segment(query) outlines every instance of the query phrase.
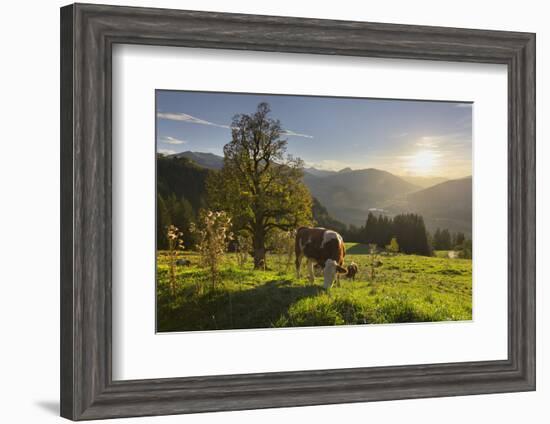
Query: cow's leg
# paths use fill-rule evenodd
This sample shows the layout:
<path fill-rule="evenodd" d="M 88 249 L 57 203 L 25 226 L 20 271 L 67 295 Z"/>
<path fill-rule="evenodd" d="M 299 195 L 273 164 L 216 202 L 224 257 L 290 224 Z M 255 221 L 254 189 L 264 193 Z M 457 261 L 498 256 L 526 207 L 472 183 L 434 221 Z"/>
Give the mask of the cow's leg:
<path fill-rule="evenodd" d="M 301 265 L 303 254 L 299 233 L 299 230 L 296 235 L 295 244 L 295 263 L 297 278 L 300 279 Z"/>
<path fill-rule="evenodd" d="M 297 278 L 300 279 L 301 269 L 302 255 L 298 253 L 296 255 L 295 265 L 296 269 Z"/>
<path fill-rule="evenodd" d="M 308 259 L 307 265 L 308 269 L 308 279 L 310 284 L 313 284 L 314 282 L 314 267 L 315 261 L 311 259 Z"/>

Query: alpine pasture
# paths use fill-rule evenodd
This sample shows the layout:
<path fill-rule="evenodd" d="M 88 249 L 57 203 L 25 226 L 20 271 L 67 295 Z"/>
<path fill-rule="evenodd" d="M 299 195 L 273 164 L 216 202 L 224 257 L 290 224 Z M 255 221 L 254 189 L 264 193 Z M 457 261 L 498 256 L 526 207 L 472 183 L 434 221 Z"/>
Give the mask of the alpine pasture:
<path fill-rule="evenodd" d="M 322 276 L 317 275 L 313 285 L 309 284 L 306 272 L 302 272 L 302 278 L 297 279 L 293 259 L 284 254 L 267 256 L 269 267 L 264 270 L 255 269 L 251 257 L 239 265 L 235 252 L 226 254 L 220 269 L 220 282 L 212 288 L 209 272 L 201 266 L 198 253 L 183 250 L 178 257 L 189 260 L 190 265 L 175 267 L 176 286 L 171 291 L 169 257 L 166 251 L 158 251 L 157 282 L 157 328 L 158 332 L 289 327 L 446 321 L 472 320 L 472 259 L 451 259 L 446 255 L 424 256 L 380 253 L 373 256 L 368 245 L 346 242 L 346 263 L 355 262 L 360 268 L 354 282 L 342 276 L 339 284 L 326 291 L 322 289 Z"/>

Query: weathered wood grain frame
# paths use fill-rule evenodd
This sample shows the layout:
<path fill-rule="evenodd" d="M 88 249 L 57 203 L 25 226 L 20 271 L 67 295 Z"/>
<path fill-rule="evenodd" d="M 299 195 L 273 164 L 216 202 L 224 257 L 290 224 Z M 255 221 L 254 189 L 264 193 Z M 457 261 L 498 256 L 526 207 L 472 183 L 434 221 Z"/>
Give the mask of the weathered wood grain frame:
<path fill-rule="evenodd" d="M 61 8 L 61 384 L 61 416 L 75 420 L 279 407 L 535 390 L 535 34 L 509 32 L 232 14 L 75 4 Z M 111 200 L 111 56 L 114 43 L 268 51 L 506 64 L 508 68 L 509 87 L 508 178 L 508 283 L 509 291 L 508 360 L 273 373 L 124 381 L 113 381 L 111 377 L 111 227 L 112 223 Z"/>

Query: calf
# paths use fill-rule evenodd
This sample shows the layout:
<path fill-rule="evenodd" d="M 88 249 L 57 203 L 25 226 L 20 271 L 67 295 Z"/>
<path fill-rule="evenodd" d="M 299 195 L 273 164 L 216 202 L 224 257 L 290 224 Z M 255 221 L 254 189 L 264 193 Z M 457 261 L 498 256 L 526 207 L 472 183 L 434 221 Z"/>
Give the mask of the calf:
<path fill-rule="evenodd" d="M 342 237 L 337 232 L 323 228 L 302 227 L 297 230 L 295 243 L 296 263 L 296 272 L 299 279 L 302 258 L 305 257 L 308 262 L 308 278 L 311 284 L 314 280 L 313 266 L 316 264 L 323 268 L 324 282 L 323 288 L 327 289 L 330 288 L 335 279 L 339 282 L 339 273 L 345 274 L 347 271 L 342 267 L 345 255 L 345 249 Z"/>
<path fill-rule="evenodd" d="M 358 271 L 358 267 L 356 263 L 352 262 L 351 263 L 347 268 L 347 272 L 346 276 L 353 281 L 355 281 L 355 277 Z"/>

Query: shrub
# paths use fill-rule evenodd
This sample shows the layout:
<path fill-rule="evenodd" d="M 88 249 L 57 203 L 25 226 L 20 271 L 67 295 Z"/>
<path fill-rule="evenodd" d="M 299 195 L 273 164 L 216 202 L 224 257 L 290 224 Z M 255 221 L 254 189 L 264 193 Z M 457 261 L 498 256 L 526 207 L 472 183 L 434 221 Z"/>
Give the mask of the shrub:
<path fill-rule="evenodd" d="M 396 254 L 399 252 L 399 245 L 396 238 L 394 237 L 393 237 L 388 245 L 385 247 L 387 251 L 391 253 Z"/>
<path fill-rule="evenodd" d="M 219 269 L 227 249 L 227 243 L 232 236 L 230 232 L 231 221 L 227 214 L 223 211 L 216 212 L 201 210 L 199 217 L 199 225 L 192 224 L 191 230 L 196 236 L 198 240 L 197 247 L 201 257 L 201 264 L 209 270 L 213 290 L 216 284 L 220 280 Z"/>
<path fill-rule="evenodd" d="M 175 294 L 176 282 L 176 262 L 178 258 L 179 251 L 184 247 L 182 238 L 183 234 L 177 227 L 173 225 L 169 225 L 167 228 L 168 257 L 169 277 L 169 285 L 172 296 Z"/>

